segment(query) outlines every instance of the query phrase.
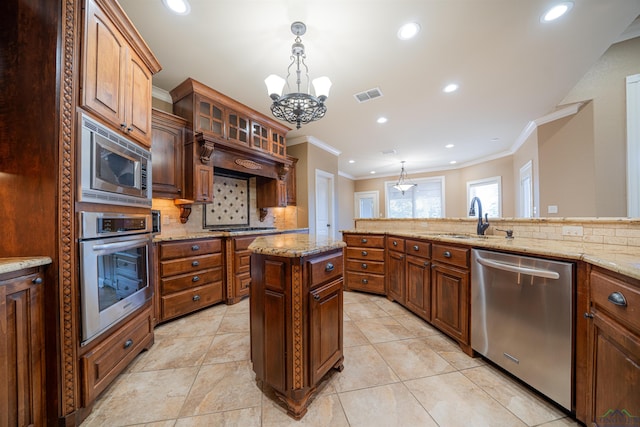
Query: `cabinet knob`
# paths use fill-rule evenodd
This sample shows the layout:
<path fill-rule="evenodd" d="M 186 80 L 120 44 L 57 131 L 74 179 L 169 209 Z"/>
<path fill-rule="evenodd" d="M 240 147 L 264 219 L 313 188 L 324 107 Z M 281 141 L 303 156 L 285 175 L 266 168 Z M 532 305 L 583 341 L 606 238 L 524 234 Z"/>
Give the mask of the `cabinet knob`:
<path fill-rule="evenodd" d="M 123 346 L 124 349 L 126 349 L 132 346 L 133 344 L 133 340 L 131 339 L 127 339 L 129 340 L 126 340 Z"/>
<path fill-rule="evenodd" d="M 429 266 L 429 262 L 427 261 L 425 261 L 424 264 L 425 267 L 428 267 Z"/>
<path fill-rule="evenodd" d="M 194 245 L 190 248 L 194 251 L 198 251 L 200 249 L 199 245 Z"/>
<path fill-rule="evenodd" d="M 192 266 L 196 267 L 199 266 L 199 261 L 195 260 L 197 261 L 193 261 L 192 264 Z"/>
<path fill-rule="evenodd" d="M 367 269 L 368 267 L 369 266 L 365 263 L 362 263 L 361 265 L 362 269 Z"/>
<path fill-rule="evenodd" d="M 198 282 L 200 280 L 199 276 L 194 276 L 192 279 L 193 282 Z"/>
<path fill-rule="evenodd" d="M 313 299 L 316 301 L 320 300 L 320 295 L 318 294 L 313 294 Z"/>
<path fill-rule="evenodd" d="M 35 284 L 39 284 L 43 283 L 43 279 L 41 277 L 37 277 L 33 279 L 32 278 L 32 283 Z"/>
<path fill-rule="evenodd" d="M 414 251 L 419 251 L 419 247 L 418 245 L 414 245 L 413 248 Z"/>
<path fill-rule="evenodd" d="M 367 256 L 368 254 L 368 252 L 366 251 L 362 251 L 361 254 L 363 256 Z"/>
<path fill-rule="evenodd" d="M 621 292 L 612 292 L 608 297 L 608 301 L 618 306 L 625 307 L 627 306 L 627 302 L 625 297 L 624 296 Z"/>
<path fill-rule="evenodd" d="M 196 294 L 196 296 L 195 294 L 192 298 L 192 300 L 195 302 L 199 301 L 201 297 L 200 296 Z"/>
<path fill-rule="evenodd" d="M 133 128 L 131 127 L 127 127 L 126 129 L 128 133 L 131 133 L 133 130 Z"/>
<path fill-rule="evenodd" d="M 364 284 L 368 284 L 368 279 L 363 279 L 360 281 Z"/>
<path fill-rule="evenodd" d="M 394 241 L 392 242 L 393 246 L 397 246 L 398 245 L 397 241 Z"/>
<path fill-rule="evenodd" d="M 334 270 L 334 265 L 332 263 L 328 263 L 325 267 L 325 271 L 328 272 L 330 272 Z"/>
<path fill-rule="evenodd" d="M 584 318 L 591 319 L 595 318 L 593 317 L 595 316 L 591 313 L 584 313 Z"/>
<path fill-rule="evenodd" d="M 361 241 L 361 243 L 367 243 L 368 240 L 366 238 L 362 238 Z"/>
<path fill-rule="evenodd" d="M 447 258 L 451 258 L 452 256 L 451 252 L 449 251 L 445 251 L 443 254 L 444 257 Z"/>
<path fill-rule="evenodd" d="M 123 130 L 124 129 L 127 127 L 127 124 L 125 123 L 121 123 L 120 126 Z"/>

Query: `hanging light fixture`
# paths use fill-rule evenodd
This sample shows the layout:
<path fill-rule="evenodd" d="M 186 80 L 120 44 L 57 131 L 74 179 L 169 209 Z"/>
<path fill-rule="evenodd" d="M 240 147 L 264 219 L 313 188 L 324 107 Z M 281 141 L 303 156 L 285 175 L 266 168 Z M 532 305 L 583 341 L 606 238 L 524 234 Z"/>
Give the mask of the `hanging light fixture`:
<path fill-rule="evenodd" d="M 305 62 L 306 57 L 304 46 L 300 37 L 306 33 L 306 24 L 296 21 L 291 26 L 292 33 L 296 36 L 292 47 L 291 62 L 287 70 L 287 79 L 273 74 L 267 77 L 265 81 L 269 95 L 273 101 L 271 111 L 276 118 L 295 124 L 298 129 L 304 124 L 321 119 L 326 113 L 326 107 L 324 103 L 328 96 L 331 85 L 331 82 L 328 77 L 319 77 L 310 82 L 307 66 Z M 293 91 L 289 81 L 292 71 L 292 67 L 295 67 L 295 90 Z M 289 93 L 282 94 L 286 83 Z M 314 88 L 315 96 L 310 93 L 311 83 Z"/>
<path fill-rule="evenodd" d="M 393 187 L 402 193 L 402 196 L 407 191 L 413 187 L 417 185 L 417 184 L 409 182 L 404 166 L 405 161 L 401 161 L 402 166 L 401 171 L 399 178 L 397 182 Z"/>

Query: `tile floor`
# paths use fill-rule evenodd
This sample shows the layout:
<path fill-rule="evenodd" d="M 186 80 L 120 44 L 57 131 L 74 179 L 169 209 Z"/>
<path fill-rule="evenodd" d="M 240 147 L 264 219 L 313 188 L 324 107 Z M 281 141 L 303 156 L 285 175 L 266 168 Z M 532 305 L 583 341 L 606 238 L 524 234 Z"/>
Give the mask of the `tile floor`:
<path fill-rule="evenodd" d="M 345 291 L 344 302 L 344 372 L 332 371 L 321 385 L 304 418 L 298 422 L 289 417 L 272 392 L 259 390 L 250 364 L 248 299 L 230 307 L 222 304 L 157 327 L 155 331 L 155 343 L 151 350 L 140 354 L 122 375 L 103 394 L 82 426 L 150 426 L 157 427 L 210 426 L 367 426 L 423 426 L 427 427 L 480 426 L 535 426 L 554 427 L 579 425 L 560 410 L 478 358 L 467 357 L 453 342 L 399 305 L 381 297 Z"/>

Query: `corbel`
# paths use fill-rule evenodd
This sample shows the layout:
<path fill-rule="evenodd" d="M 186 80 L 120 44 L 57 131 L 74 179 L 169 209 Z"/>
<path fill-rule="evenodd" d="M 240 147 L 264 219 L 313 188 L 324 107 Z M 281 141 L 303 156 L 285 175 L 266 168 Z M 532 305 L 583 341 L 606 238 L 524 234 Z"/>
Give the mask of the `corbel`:
<path fill-rule="evenodd" d="M 259 220 L 260 222 L 264 222 L 268 214 L 268 209 L 266 208 L 259 208 Z"/>
<path fill-rule="evenodd" d="M 290 169 L 290 166 L 287 164 L 279 164 L 279 166 L 277 172 L 278 177 L 281 181 L 285 180 L 288 173 Z"/>
<path fill-rule="evenodd" d="M 214 141 L 210 139 L 202 133 L 196 133 L 196 140 L 200 146 L 200 160 L 203 164 L 207 164 L 210 162 L 214 149 Z"/>
<path fill-rule="evenodd" d="M 174 199 L 174 203 L 179 210 L 180 216 L 180 221 L 183 225 L 187 223 L 192 209 L 192 205 L 193 201 L 184 199 Z"/>

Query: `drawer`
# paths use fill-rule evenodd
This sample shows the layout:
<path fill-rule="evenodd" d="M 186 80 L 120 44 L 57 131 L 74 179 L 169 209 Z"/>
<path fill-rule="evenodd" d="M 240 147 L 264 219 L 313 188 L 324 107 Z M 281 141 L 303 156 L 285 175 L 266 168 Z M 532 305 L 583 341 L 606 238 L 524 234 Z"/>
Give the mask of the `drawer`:
<path fill-rule="evenodd" d="M 175 292 L 183 291 L 183 290 L 199 286 L 212 282 L 222 280 L 222 268 L 213 268 L 215 269 L 201 270 L 197 272 L 175 276 L 161 279 L 161 295 L 166 295 Z"/>
<path fill-rule="evenodd" d="M 640 289 L 613 277 L 604 274 L 598 271 L 593 270 L 590 275 L 590 282 L 591 302 L 600 310 L 605 311 L 626 324 L 625 326 L 640 331 Z M 617 305 L 609 301 L 609 297 L 614 298 L 616 293 L 621 294 L 626 302 L 626 306 Z"/>
<path fill-rule="evenodd" d="M 213 253 L 221 251 L 221 239 L 218 238 L 214 239 L 203 239 L 175 242 L 169 242 L 161 243 L 159 257 L 162 260 L 176 258 L 182 258 Z"/>
<path fill-rule="evenodd" d="M 250 244 L 255 240 L 257 236 L 253 235 L 255 236 L 242 237 L 238 237 L 234 238 L 234 250 L 237 251 L 243 250 L 247 250 Z"/>
<path fill-rule="evenodd" d="M 404 252 L 405 250 L 405 240 L 406 239 L 393 236 L 387 236 L 386 239 L 386 247 L 390 250 Z"/>
<path fill-rule="evenodd" d="M 161 305 L 162 321 L 175 317 L 209 306 L 221 301 L 223 296 L 223 284 L 221 280 L 217 282 L 194 288 L 167 296 L 161 297 Z"/>
<path fill-rule="evenodd" d="M 83 392 L 84 403 L 93 402 L 96 398 L 130 362 L 140 352 L 152 344 L 153 340 L 153 333 L 151 313 L 151 309 L 147 308 L 139 315 L 129 322 L 120 330 L 114 333 L 85 355 L 81 357 Z"/>
<path fill-rule="evenodd" d="M 470 249 L 452 246 L 436 244 L 432 244 L 432 260 L 464 268 L 469 268 Z"/>
<path fill-rule="evenodd" d="M 425 258 L 431 258 L 431 243 L 419 240 L 406 240 L 406 253 L 409 255 L 413 255 Z"/>
<path fill-rule="evenodd" d="M 241 251 L 236 251 L 234 255 L 234 267 L 235 273 L 250 272 L 251 256 L 251 251 L 247 250 L 243 250 Z"/>
<path fill-rule="evenodd" d="M 367 261 L 359 260 L 347 259 L 346 264 L 346 270 L 351 271 L 365 273 L 380 274 L 384 274 L 385 270 L 384 263 L 377 261 Z"/>
<path fill-rule="evenodd" d="M 385 292 L 385 281 L 383 275 L 365 274 L 348 272 L 346 276 L 346 287 L 349 289 L 384 294 Z"/>
<path fill-rule="evenodd" d="M 362 248 L 346 247 L 346 255 L 347 259 L 371 260 L 374 261 L 384 261 L 384 249 L 376 249 Z"/>
<path fill-rule="evenodd" d="M 245 272 L 247 273 L 237 274 L 234 279 L 235 291 L 235 297 L 237 298 L 249 295 L 251 282 L 251 276 L 249 272 Z"/>
<path fill-rule="evenodd" d="M 340 277 L 342 277 L 344 265 L 342 251 L 341 251 L 324 255 L 325 256 L 316 257 L 308 261 L 308 266 L 310 277 L 310 286 L 314 287 Z"/>
<path fill-rule="evenodd" d="M 165 261 L 160 261 L 160 276 L 165 277 L 178 274 L 192 272 L 222 266 L 222 253 L 216 253 L 180 259 Z"/>
<path fill-rule="evenodd" d="M 376 235 L 352 235 L 348 234 L 344 236 L 344 240 L 348 246 L 358 247 L 375 248 L 384 248 L 384 236 Z"/>

